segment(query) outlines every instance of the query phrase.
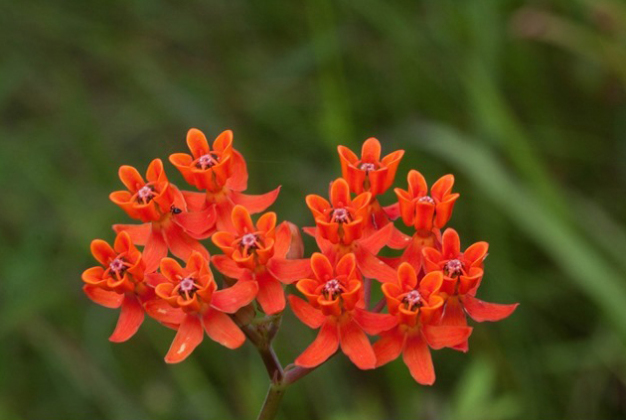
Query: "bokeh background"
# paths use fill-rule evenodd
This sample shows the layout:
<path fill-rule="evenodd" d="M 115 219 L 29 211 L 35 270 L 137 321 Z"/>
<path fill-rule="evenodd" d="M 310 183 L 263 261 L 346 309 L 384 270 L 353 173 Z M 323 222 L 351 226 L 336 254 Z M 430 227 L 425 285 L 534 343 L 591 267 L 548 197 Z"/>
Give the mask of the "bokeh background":
<path fill-rule="evenodd" d="M 80 273 L 94 263 L 88 248 L 93 237 L 113 241 L 112 223 L 129 221 L 108 199 L 108 193 L 121 188 L 116 168 L 127 163 L 144 170 L 151 159 L 184 150 L 186 129 L 197 126 L 213 137 L 226 128 L 234 129 L 236 146 L 246 156 L 251 174 L 249 193 L 262 193 L 282 184 L 283 190 L 273 209 L 283 218 L 306 226 L 313 222 L 303 198 L 309 193 L 326 194 L 328 182 L 340 174 L 336 146 L 341 143 L 357 150 L 368 136 L 380 138 L 385 152 L 406 149 L 396 184 L 405 188 L 407 170 L 417 168 L 432 182 L 445 173 L 454 172 L 461 197 L 450 224 L 460 232 L 464 246 L 483 239 L 491 244 L 481 296 L 488 301 L 522 304 L 510 319 L 476 328 L 467 355 L 445 349 L 434 354 L 438 379 L 433 387 L 417 386 L 400 360 L 376 371 L 360 372 L 340 356 L 289 389 L 280 415 L 284 419 L 613 419 L 626 417 L 626 3 L 616 0 L 422 0 L 194 1 L 184 2 L 141 0 L 37 2 L 0 2 L 0 419 L 254 419 L 266 392 L 267 378 L 257 353 L 248 345 L 233 353 L 208 340 L 183 364 L 168 367 L 162 360 L 174 333 L 149 320 L 129 343 L 114 345 L 107 341 L 118 313 L 90 303 L 82 294 Z M 281 360 L 292 360 L 315 336 L 288 313 L 275 343 Z M 170 177 L 180 183 L 179 175 L 168 165 Z"/>

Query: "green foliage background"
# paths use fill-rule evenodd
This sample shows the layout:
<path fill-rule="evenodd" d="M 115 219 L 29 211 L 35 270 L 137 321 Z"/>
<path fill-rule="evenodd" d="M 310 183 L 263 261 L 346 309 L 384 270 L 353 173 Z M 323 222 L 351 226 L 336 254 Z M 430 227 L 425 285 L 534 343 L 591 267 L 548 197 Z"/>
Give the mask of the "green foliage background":
<path fill-rule="evenodd" d="M 281 413 L 282 419 L 415 419 L 626 418 L 626 93 L 626 5 L 620 0 L 424 0 L 186 1 L 37 2 L 0 2 L 0 419 L 199 419 L 254 418 L 266 391 L 267 377 L 255 351 L 248 345 L 233 353 L 207 340 L 186 363 L 168 367 L 162 360 L 174 333 L 149 320 L 130 342 L 116 346 L 107 341 L 118 313 L 92 304 L 82 295 L 80 273 L 94 263 L 88 248 L 93 237 L 113 241 L 112 223 L 129 221 L 108 199 L 108 192 L 122 188 L 116 174 L 120 164 L 131 164 L 143 171 L 151 159 L 184 150 L 186 129 L 197 126 L 213 137 L 226 128 L 234 129 L 236 146 L 246 156 L 251 174 L 249 193 L 262 193 L 282 184 L 283 190 L 273 209 L 283 218 L 307 226 L 313 221 L 303 199 L 307 193 L 326 194 L 328 182 L 340 174 L 336 146 L 341 143 L 355 149 L 369 136 L 381 139 L 385 151 L 407 150 L 396 184 L 405 187 L 405 172 L 416 167 L 432 182 L 445 173 L 454 172 L 461 197 L 450 224 L 460 232 L 464 246 L 483 239 L 491 244 L 481 296 L 487 301 L 521 304 L 514 316 L 500 323 L 477 325 L 467 355 L 444 349 L 434 355 L 438 380 L 433 387 L 417 386 L 400 360 L 376 371 L 360 372 L 340 356 L 288 390 Z M 315 336 L 288 313 L 275 345 L 282 360 L 292 360 Z M 168 165 L 170 177 L 181 183 L 174 169 Z"/>

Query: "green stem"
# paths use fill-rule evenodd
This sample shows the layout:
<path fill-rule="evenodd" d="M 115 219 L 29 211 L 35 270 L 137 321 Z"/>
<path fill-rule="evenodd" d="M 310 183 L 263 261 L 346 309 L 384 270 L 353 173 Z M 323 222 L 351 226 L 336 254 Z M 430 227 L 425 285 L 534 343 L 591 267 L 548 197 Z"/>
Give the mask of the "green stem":
<path fill-rule="evenodd" d="M 272 382 L 268 390 L 264 403 L 258 416 L 256 420 L 271 420 L 275 419 L 277 413 L 280 406 L 281 401 L 285 393 L 285 387 L 280 383 Z"/>

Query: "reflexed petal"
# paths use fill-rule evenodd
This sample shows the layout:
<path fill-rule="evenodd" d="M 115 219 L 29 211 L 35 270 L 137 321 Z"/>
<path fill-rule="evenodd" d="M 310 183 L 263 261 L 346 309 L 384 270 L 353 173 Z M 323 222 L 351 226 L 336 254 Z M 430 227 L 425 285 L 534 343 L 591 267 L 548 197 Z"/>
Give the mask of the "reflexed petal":
<path fill-rule="evenodd" d="M 96 286 L 84 285 L 83 290 L 86 295 L 90 299 L 94 302 L 102 306 L 109 308 L 117 308 L 121 306 L 125 296 L 112 291 L 108 291 Z"/>
<path fill-rule="evenodd" d="M 279 194 L 281 186 L 267 193 L 259 195 L 250 195 L 237 192 L 231 192 L 231 198 L 234 203 L 246 207 L 251 214 L 262 212 L 274 203 Z"/>
<path fill-rule="evenodd" d="M 192 154 L 195 159 L 209 153 L 210 149 L 207 139 L 203 132 L 195 128 L 191 128 L 187 134 L 186 140 L 188 147 Z"/>
<path fill-rule="evenodd" d="M 245 336 L 241 330 L 229 316 L 223 313 L 213 309 L 209 309 L 203 316 L 202 321 L 205 331 L 210 338 L 215 341 L 230 349 L 234 349 L 240 347 L 245 341 Z"/>
<path fill-rule="evenodd" d="M 165 358 L 166 363 L 178 363 L 187 358 L 202 341 L 204 333 L 203 333 L 201 321 L 196 315 L 187 315 L 179 327 L 176 335 Z"/>
<path fill-rule="evenodd" d="M 313 342 L 301 355 L 296 358 L 295 365 L 307 368 L 312 368 L 317 366 L 324 362 L 332 355 L 336 352 L 339 346 L 339 338 L 337 326 L 334 323 L 326 322 L 322 326 L 316 338 Z"/>
<path fill-rule="evenodd" d="M 136 192 L 146 184 L 142 177 L 139 173 L 134 167 L 126 165 L 122 165 L 119 169 L 118 173 L 121 180 L 128 190 L 132 193 Z"/>
<path fill-rule="evenodd" d="M 121 306 L 121 310 L 115 330 L 109 338 L 110 342 L 123 342 L 128 340 L 134 335 L 141 325 L 144 319 L 144 309 L 136 297 L 127 295 L 124 298 Z"/>
<path fill-rule="evenodd" d="M 371 253 L 375 255 L 390 241 L 394 232 L 394 227 L 392 223 L 388 223 L 388 224 L 365 238 L 359 241 L 359 245 L 367 250 Z M 409 238 L 407 235 L 407 241 L 402 248 L 404 248 L 408 243 Z"/>
<path fill-rule="evenodd" d="M 283 283 L 290 284 L 301 279 L 311 277 L 312 272 L 310 259 L 286 259 L 275 257 L 268 260 L 267 268 L 272 274 L 275 277 Z"/>
<path fill-rule="evenodd" d="M 215 208 L 214 206 L 210 206 L 201 211 L 184 212 L 174 216 L 173 218 L 174 222 L 178 225 L 185 231 L 193 235 L 198 239 L 203 239 L 209 236 L 210 232 L 214 229 L 217 217 Z"/>
<path fill-rule="evenodd" d="M 458 234 L 453 228 L 449 228 L 445 230 L 442 236 L 442 253 L 444 259 L 456 259 L 460 254 L 460 239 Z"/>
<path fill-rule="evenodd" d="M 358 268 L 365 277 L 375 279 L 383 283 L 392 282 L 396 282 L 396 271 L 377 258 L 365 249 L 358 247 L 355 251 Z"/>
<path fill-rule="evenodd" d="M 187 205 L 189 211 L 201 211 L 206 207 L 207 203 L 207 196 L 205 193 L 201 192 L 181 191 L 182 194 Z"/>
<path fill-rule="evenodd" d="M 419 383 L 425 385 L 432 385 L 435 380 L 435 374 L 430 351 L 426 342 L 423 338 L 421 334 L 416 334 L 407 338 L 403 354 L 403 360 L 408 367 L 412 377 Z"/>
<path fill-rule="evenodd" d="M 157 231 L 153 229 L 143 250 L 142 257 L 146 265 L 146 273 L 151 273 L 157 269 L 162 259 L 167 256 L 168 248 L 161 232 Z"/>
<path fill-rule="evenodd" d="M 466 327 L 467 325 L 467 319 L 458 298 L 455 297 L 451 297 L 447 299 L 444 309 L 443 315 L 440 321 L 440 325 Z M 469 347 L 468 340 L 466 340 L 460 344 L 453 346 L 453 349 L 458 350 L 463 352 L 467 352 Z"/>
<path fill-rule="evenodd" d="M 245 271 L 245 269 L 239 267 L 236 262 L 229 258 L 224 255 L 214 255 L 211 260 L 215 268 L 223 274 L 229 277 L 234 278 L 239 278 Z"/>
<path fill-rule="evenodd" d="M 383 207 L 383 209 L 386 214 L 389 218 L 390 220 L 394 221 L 398 218 L 400 217 L 400 210 L 399 203 L 394 203 L 394 204 L 387 206 Z"/>
<path fill-rule="evenodd" d="M 333 267 L 330 262 L 328 258 L 324 255 L 320 253 L 314 253 L 311 258 L 310 262 L 312 270 L 318 280 L 325 281 L 334 278 L 334 272 Z"/>
<path fill-rule="evenodd" d="M 281 283 L 276 279 L 271 276 L 267 276 L 264 278 L 258 280 L 259 286 L 259 290 L 256 298 L 264 312 L 269 315 L 275 314 L 284 310 L 286 304 L 284 291 Z"/>
<path fill-rule="evenodd" d="M 396 328 L 392 331 L 382 334 L 380 339 L 375 343 L 373 345 L 373 349 L 376 356 L 376 367 L 381 366 L 397 358 L 402 351 L 404 340 L 404 335 L 398 332 Z"/>
<path fill-rule="evenodd" d="M 411 264 L 405 262 L 400 265 L 398 269 L 398 281 L 402 288 L 406 290 L 412 290 L 416 288 L 417 284 L 417 278 L 415 270 Z"/>
<path fill-rule="evenodd" d="M 183 260 L 189 259 L 193 252 L 198 252 L 206 259 L 210 258 L 209 254 L 205 247 L 197 240 L 192 238 L 183 231 L 181 227 L 174 223 L 172 223 L 163 230 L 164 237 L 170 251 L 177 257 Z"/>
<path fill-rule="evenodd" d="M 292 232 L 291 225 L 287 222 L 281 223 L 276 231 L 275 237 L 274 252 L 276 257 L 281 258 L 285 258 L 291 247 L 292 238 L 292 234 L 295 236 L 300 234 L 294 224 L 295 232 L 296 233 Z M 296 258 L 301 258 L 303 253 L 302 251 L 302 255 Z M 299 241 L 302 242 L 301 236 Z"/>
<path fill-rule="evenodd" d="M 519 304 L 499 304 L 484 302 L 470 295 L 465 295 L 461 298 L 462 300 L 463 306 L 471 318 L 478 322 L 491 321 L 498 321 L 507 317 L 510 316 Z"/>
<path fill-rule="evenodd" d="M 212 306 L 220 311 L 228 313 L 234 313 L 242 307 L 250 303 L 255 297 L 259 288 L 257 283 L 253 281 L 239 281 L 229 288 L 216 291 L 212 294 L 211 306 Z"/>
<path fill-rule="evenodd" d="M 117 253 L 105 240 L 96 239 L 91 242 L 91 252 L 95 259 L 101 264 L 107 268 L 111 261 L 117 257 Z"/>
<path fill-rule="evenodd" d="M 289 295 L 288 298 L 292 311 L 300 321 L 309 327 L 315 329 L 319 328 L 322 325 L 326 318 L 321 312 L 302 299 L 293 295 Z"/>
<path fill-rule="evenodd" d="M 157 299 L 146 302 L 144 307 L 147 314 L 156 320 L 162 323 L 178 325 L 182 323 L 186 315 L 181 309 L 172 307 L 167 301 L 160 299 Z"/>
<path fill-rule="evenodd" d="M 472 327 L 450 326 L 435 326 L 427 325 L 423 327 L 423 335 L 430 347 L 436 350 L 446 347 L 453 347 L 467 341 L 472 331 Z"/>
<path fill-rule="evenodd" d="M 376 364 L 376 357 L 368 338 L 365 333 L 355 321 L 351 320 L 340 325 L 340 341 L 342 350 L 357 367 L 364 370 L 367 369 L 373 369 Z"/>
<path fill-rule="evenodd" d="M 148 240 L 151 230 L 151 223 L 146 223 L 137 225 L 133 224 L 117 224 L 113 225 L 113 229 L 117 234 L 123 231 L 127 232 L 130 236 L 132 243 L 136 245 L 144 246 Z"/>
<path fill-rule="evenodd" d="M 233 149 L 232 154 L 232 161 L 231 166 L 232 174 L 226 183 L 226 187 L 234 191 L 243 191 L 247 189 L 248 173 L 246 163 L 242 155 L 237 151 Z"/>
<path fill-rule="evenodd" d="M 358 324 L 367 334 L 374 335 L 380 334 L 381 332 L 389 330 L 397 325 L 398 321 L 396 317 L 388 314 L 383 314 L 371 312 L 358 308 L 354 312 L 354 319 Z"/>
<path fill-rule="evenodd" d="M 393 226 L 393 224 L 389 223 L 392 227 L 392 233 L 387 243 L 387 246 L 393 249 L 405 249 L 409 244 L 411 240 L 411 237 L 405 234 Z"/>

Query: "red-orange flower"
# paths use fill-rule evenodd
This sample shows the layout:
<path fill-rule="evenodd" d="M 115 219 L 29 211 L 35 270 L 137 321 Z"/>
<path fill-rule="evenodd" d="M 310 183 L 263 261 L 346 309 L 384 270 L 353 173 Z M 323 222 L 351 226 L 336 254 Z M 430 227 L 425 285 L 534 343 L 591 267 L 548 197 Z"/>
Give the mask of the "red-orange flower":
<path fill-rule="evenodd" d="M 296 366 L 313 367 L 325 362 L 339 347 L 359 369 L 371 369 L 375 367 L 376 359 L 372 348 L 366 334 L 375 334 L 393 327 L 395 320 L 391 315 L 371 313 L 363 309 L 362 285 L 356 266 L 356 260 L 353 254 L 344 255 L 334 267 L 326 256 L 316 252 L 311 259 L 311 267 L 314 274 L 314 279 L 303 279 L 297 282 L 296 288 L 307 297 L 308 303 L 294 295 L 289 296 L 291 307 L 295 314 L 303 323 L 312 328 L 320 328 L 317 338 L 295 361 Z"/>
<path fill-rule="evenodd" d="M 497 321 L 505 318 L 512 314 L 518 304 L 507 305 L 484 302 L 474 298 L 483 276 L 483 262 L 487 255 L 488 249 L 488 242 L 478 242 L 472 245 L 462 252 L 458 233 L 453 228 L 447 228 L 442 237 L 442 252 L 434 248 L 424 248 L 422 252 L 424 257 L 424 267 L 427 272 L 442 272 L 444 281 L 441 291 L 446 300 L 444 314 L 441 320 L 441 325 L 450 325 L 463 326 L 467 325 L 466 313 L 477 322 L 488 321 Z M 465 351 L 468 347 L 467 340 L 454 348 Z"/>
<path fill-rule="evenodd" d="M 459 196 L 459 193 L 450 193 L 454 182 L 454 177 L 450 174 L 441 178 L 432 185 L 429 196 L 427 183 L 421 173 L 415 170 L 411 170 L 408 175 L 408 190 L 404 190 L 399 188 L 394 189 L 399 201 L 400 214 L 404 223 L 408 226 L 412 226 L 418 231 L 424 232 L 424 234 L 430 233 L 434 228 L 441 229 L 450 219 L 454 205 Z"/>
<path fill-rule="evenodd" d="M 215 233 L 212 237 L 212 241 L 226 254 L 213 256 L 213 262 L 218 270 L 230 277 L 257 282 L 259 291 L 256 297 L 264 312 L 268 314 L 274 314 L 282 311 L 285 307 L 284 291 L 281 283 L 289 283 L 310 275 L 310 264 L 308 259 L 285 259 L 290 248 L 292 235 L 288 224 L 284 221 L 276 230 L 276 214 L 272 212 L 263 214 L 254 225 L 247 209 L 243 206 L 237 204 L 232 213 L 232 219 L 233 231 L 222 231 Z"/>
<path fill-rule="evenodd" d="M 230 288 L 218 290 L 207 261 L 201 254 L 194 252 L 183 269 L 174 259 L 164 258 L 160 265 L 160 279 L 156 281 L 155 294 L 177 311 L 165 311 L 162 303 L 147 304 L 146 309 L 151 316 L 165 324 L 180 324 L 177 333 L 165 358 L 166 363 L 177 363 L 183 361 L 203 340 L 203 328 L 211 339 L 231 349 L 237 348 L 245 342 L 245 335 L 227 314 L 235 312 L 252 301 L 257 291 L 257 285 L 253 282 L 238 282 Z"/>
<path fill-rule="evenodd" d="M 122 308 L 115 330 L 109 339 L 114 342 L 124 342 L 134 335 L 144 320 L 144 312 L 141 302 L 152 296 L 152 291 L 144 282 L 144 275 L 145 265 L 141 257 L 141 253 L 132 243 L 128 234 L 123 232 L 116 236 L 113 249 L 106 241 L 98 239 L 91 242 L 91 251 L 94 257 L 102 265 L 89 268 L 83 272 L 82 277 L 85 284 L 82 288 L 88 297 L 96 303 L 109 308 Z"/>
<path fill-rule="evenodd" d="M 399 150 L 391 153 L 381 159 L 381 146 L 379 141 L 375 138 L 369 138 L 364 143 L 362 147 L 361 158 L 359 159 L 356 154 L 344 146 L 338 146 L 338 151 L 340 158 L 343 178 L 349 183 L 350 189 L 354 193 L 359 194 L 363 192 L 369 192 L 374 196 L 384 193 L 393 183 L 400 161 L 404 154 L 404 150 Z"/>
<path fill-rule="evenodd" d="M 398 270 L 398 278 L 397 283 L 389 283 L 383 284 L 382 289 L 386 299 L 390 314 L 395 315 L 397 324 L 394 328 L 380 334 L 382 338 L 374 344 L 373 348 L 377 358 L 376 367 L 380 366 L 396 359 L 402 352 L 404 361 L 413 377 L 420 384 L 431 385 L 435 380 L 435 375 L 429 347 L 436 349 L 454 346 L 467 339 L 471 332 L 471 328 L 467 327 L 437 326 L 433 325 L 441 316 L 444 300 L 439 294 L 439 290 L 443 282 L 443 277 L 440 271 L 427 274 L 419 282 L 416 273 L 412 266 L 407 263 L 402 263 Z"/>
<path fill-rule="evenodd" d="M 180 191 L 173 185 L 168 182 L 161 159 L 154 159 L 147 169 L 146 182 L 135 168 L 128 166 L 122 166 L 119 171 L 120 178 L 129 191 L 117 191 L 110 194 L 111 200 L 125 210 L 130 217 L 146 222 L 141 225 L 126 225 L 120 224 L 112 226 L 116 232 L 127 231 L 134 244 L 145 246 L 143 253 L 147 273 L 156 270 L 161 259 L 167 255 L 168 248 L 175 256 L 187 260 L 193 251 L 201 252 L 208 259 L 208 252 L 197 240 L 206 237 L 206 226 L 214 224 L 215 218 L 214 212 L 207 210 L 191 214 L 187 210 L 187 205 Z"/>
<path fill-rule="evenodd" d="M 245 206 L 251 213 L 262 212 L 274 202 L 278 195 L 280 187 L 268 193 L 260 195 L 248 195 L 240 192 L 247 189 L 248 174 L 246 164 L 242 155 L 232 147 L 233 139 L 233 133 L 229 130 L 222 132 L 213 143 L 212 150 L 203 132 L 195 128 L 189 130 L 187 136 L 187 144 L 192 154 L 178 153 L 170 155 L 170 161 L 181 173 L 187 182 L 201 190 L 206 190 L 206 193 L 183 192 L 188 205 L 191 211 L 202 211 L 212 207 L 216 213 L 216 225 L 211 228 L 224 231 L 232 230 L 231 213 L 234 206 L 238 204 Z"/>

